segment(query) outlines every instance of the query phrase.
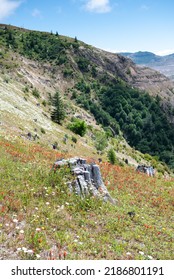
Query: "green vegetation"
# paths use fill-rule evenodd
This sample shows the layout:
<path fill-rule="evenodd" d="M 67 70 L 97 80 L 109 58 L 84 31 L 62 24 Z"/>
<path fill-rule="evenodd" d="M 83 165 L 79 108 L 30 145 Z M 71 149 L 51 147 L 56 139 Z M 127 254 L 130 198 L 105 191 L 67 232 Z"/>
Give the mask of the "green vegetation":
<path fill-rule="evenodd" d="M 115 152 L 113 148 L 111 148 L 110 150 L 109 148 L 108 155 L 108 159 L 111 164 L 115 164 L 116 162 L 116 156 Z"/>
<path fill-rule="evenodd" d="M 32 91 L 33 96 L 37 98 L 40 98 L 40 94 L 38 90 L 37 90 L 35 87 Z M 26 90 L 25 88 L 25 92 L 28 92 Z"/>
<path fill-rule="evenodd" d="M 44 128 L 41 128 L 41 133 L 43 134 L 47 133 L 46 132 Z"/>
<path fill-rule="evenodd" d="M 95 117 L 98 123 L 102 124 L 103 128 L 107 131 L 110 126 L 113 135 L 118 135 L 120 129 L 123 133 L 123 135 L 127 141 L 131 146 L 144 153 L 148 153 L 154 156 L 158 156 L 160 160 L 165 162 L 172 168 L 174 168 L 174 158 L 173 154 L 174 132 L 172 124 L 170 124 L 160 104 L 160 100 L 158 97 L 154 98 L 150 96 L 146 93 L 130 87 L 119 80 L 112 80 L 108 77 L 99 85 L 93 83 L 90 88 L 83 79 L 74 86 L 81 93 L 75 97 L 77 103 L 84 107 L 85 109 L 90 111 Z M 95 102 L 93 96 L 93 95 L 95 95 Z M 87 91 L 88 87 L 91 89 Z"/>
<path fill-rule="evenodd" d="M 66 78 L 70 77 L 71 79 L 73 76 L 73 70 L 70 68 L 65 68 L 63 72 L 64 77 Z"/>
<path fill-rule="evenodd" d="M 89 70 L 88 65 L 89 67 L 90 61 L 89 60 L 83 57 L 81 57 L 77 59 L 77 64 L 79 68 L 82 72 L 88 72 Z"/>
<path fill-rule="evenodd" d="M 106 134 L 102 132 L 98 131 L 94 134 L 94 142 L 95 148 L 96 148 L 98 152 L 103 152 L 104 150 L 108 145 L 108 140 Z"/>
<path fill-rule="evenodd" d="M 173 148 L 174 138 L 174 133 L 172 125 L 169 123 L 165 114 L 160 106 L 158 98 L 151 97 L 147 94 L 134 89 L 128 87 L 118 83 L 114 85 L 108 87 L 102 88 L 99 94 L 102 104 L 102 108 L 112 116 L 119 124 L 125 138 L 130 145 L 141 151 L 141 152 L 159 156 L 159 159 L 166 162 L 169 166 L 174 167 L 174 157 L 171 152 Z"/>
<path fill-rule="evenodd" d="M 73 136 L 72 136 L 71 140 L 75 143 L 77 143 L 77 138 Z"/>
<path fill-rule="evenodd" d="M 66 48 L 70 46 L 72 43 L 61 39 L 57 34 L 43 32 L 31 31 L 25 32 L 24 30 L 16 29 L 10 26 L 8 28 L 7 25 L 4 29 L 0 29 L 0 38 L 1 36 L 0 42 L 5 44 L 8 47 L 12 48 L 17 51 L 31 59 L 44 60 L 55 60 L 58 65 L 66 63 L 67 59 L 66 52 Z"/>
<path fill-rule="evenodd" d="M 60 95 L 59 92 L 56 92 L 52 99 L 52 103 L 53 109 L 51 113 L 51 117 L 53 121 L 59 124 L 61 124 L 62 120 L 64 120 L 65 116 L 65 110 L 64 105 L 63 103 Z"/>
<path fill-rule="evenodd" d="M 72 119 L 72 123 L 68 125 L 68 128 L 75 133 L 83 137 L 85 134 L 87 129 L 87 125 L 86 125 L 85 121 L 74 118 Z"/>

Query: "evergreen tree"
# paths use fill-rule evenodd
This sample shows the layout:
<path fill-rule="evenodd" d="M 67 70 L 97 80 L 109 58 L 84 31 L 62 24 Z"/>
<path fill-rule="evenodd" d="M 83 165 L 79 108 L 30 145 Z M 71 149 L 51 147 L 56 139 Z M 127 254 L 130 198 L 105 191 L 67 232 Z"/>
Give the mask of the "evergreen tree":
<path fill-rule="evenodd" d="M 53 121 L 59 124 L 61 124 L 61 121 L 65 118 L 65 114 L 64 105 L 63 103 L 60 95 L 59 92 L 56 92 L 52 99 L 52 103 L 53 109 L 51 113 L 51 117 Z"/>
<path fill-rule="evenodd" d="M 113 149 L 112 147 L 108 152 L 108 159 L 111 164 L 115 164 L 116 162 L 116 155 L 114 150 Z"/>

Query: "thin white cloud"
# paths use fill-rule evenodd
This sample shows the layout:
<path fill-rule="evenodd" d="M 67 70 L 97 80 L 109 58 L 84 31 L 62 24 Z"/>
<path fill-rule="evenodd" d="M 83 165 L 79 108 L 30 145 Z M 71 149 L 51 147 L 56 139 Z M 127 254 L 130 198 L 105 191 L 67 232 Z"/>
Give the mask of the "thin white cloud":
<path fill-rule="evenodd" d="M 172 54 L 174 53 L 174 49 L 165 49 L 167 50 L 155 51 L 154 53 L 161 56 Z"/>
<path fill-rule="evenodd" d="M 123 49 L 119 50 L 117 49 L 105 48 L 101 48 L 104 50 L 108 52 L 115 53 L 129 52 L 131 52 L 131 51 Z"/>
<path fill-rule="evenodd" d="M 90 11 L 88 12 L 103 13 L 107 13 L 111 11 L 110 1 L 108 0 L 87 0 L 85 6 L 84 5 L 85 10 Z"/>
<path fill-rule="evenodd" d="M 33 17 L 42 18 L 42 16 L 41 11 L 36 8 L 32 11 L 32 15 Z"/>
<path fill-rule="evenodd" d="M 18 1 L 4 0 L 0 0 L 0 20 L 2 20 L 9 16 L 20 6 L 21 2 L 22 1 Z"/>

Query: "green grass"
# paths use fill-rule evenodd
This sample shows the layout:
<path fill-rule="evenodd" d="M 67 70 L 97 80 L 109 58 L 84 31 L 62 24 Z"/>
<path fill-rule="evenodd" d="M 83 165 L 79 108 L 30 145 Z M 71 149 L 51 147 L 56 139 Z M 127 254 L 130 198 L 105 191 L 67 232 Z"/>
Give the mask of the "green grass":
<path fill-rule="evenodd" d="M 93 197 L 83 199 L 69 192 L 66 182 L 72 180 L 72 176 L 68 168 L 62 168 L 55 172 L 51 171 L 51 166 L 55 159 L 62 155 L 30 142 L 10 142 L 0 138 L 0 207 L 1 211 L 0 224 L 0 242 L 6 249 L 8 253 L 5 258 L 2 254 L 1 258 L 32 259 L 129 259 L 170 259 L 174 258 L 173 242 L 174 234 L 173 218 L 174 196 L 173 181 L 147 177 L 146 175 L 137 173 L 130 167 L 121 167 L 107 163 L 101 163 L 101 172 L 106 185 L 110 193 L 118 201 L 115 206 Z M 132 220 L 126 212 L 135 211 L 135 216 Z"/>

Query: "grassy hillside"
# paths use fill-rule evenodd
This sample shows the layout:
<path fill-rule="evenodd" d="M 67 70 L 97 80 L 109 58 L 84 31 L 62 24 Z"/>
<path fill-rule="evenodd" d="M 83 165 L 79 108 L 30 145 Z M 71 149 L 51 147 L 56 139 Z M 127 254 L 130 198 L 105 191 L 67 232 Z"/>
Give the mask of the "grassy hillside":
<path fill-rule="evenodd" d="M 0 243 L 1 259 L 119 259 L 174 259 L 173 242 L 173 209 L 174 203 L 173 180 L 148 177 L 144 174 L 137 174 L 134 169 L 128 166 L 121 167 L 117 165 L 113 166 L 105 162 L 100 164 L 103 179 L 110 193 L 117 201 L 116 205 L 105 203 L 93 197 L 82 199 L 69 192 L 66 183 L 73 178 L 68 169 L 60 169 L 55 172 L 51 172 L 51 166 L 55 159 L 66 155 L 29 141 L 19 139 L 8 140 L 0 137 L 0 207 L 1 211 L 0 222 Z M 127 213 L 135 210 L 135 217 L 131 218 Z M 67 153 L 66 157 L 71 156 Z"/>

